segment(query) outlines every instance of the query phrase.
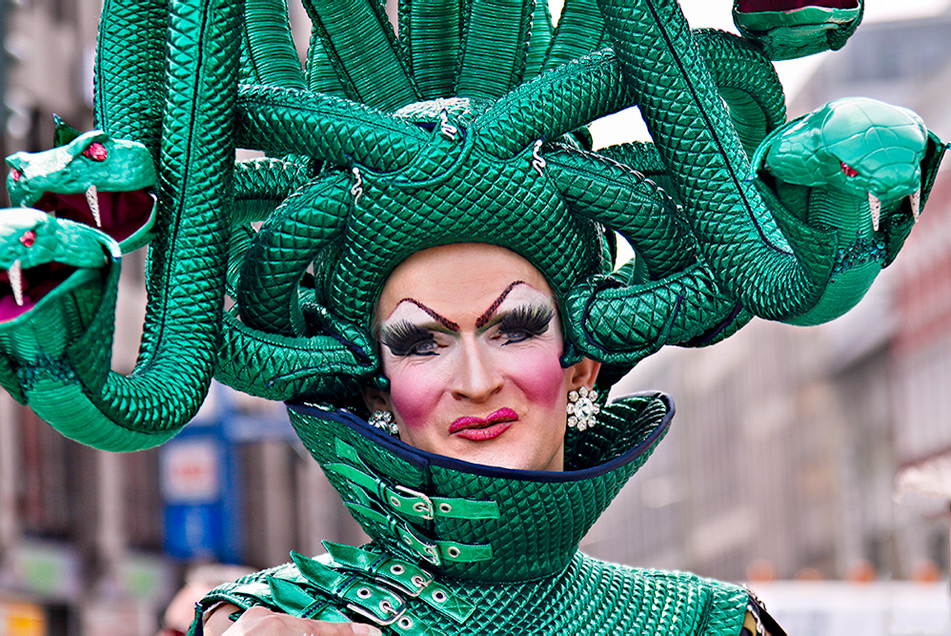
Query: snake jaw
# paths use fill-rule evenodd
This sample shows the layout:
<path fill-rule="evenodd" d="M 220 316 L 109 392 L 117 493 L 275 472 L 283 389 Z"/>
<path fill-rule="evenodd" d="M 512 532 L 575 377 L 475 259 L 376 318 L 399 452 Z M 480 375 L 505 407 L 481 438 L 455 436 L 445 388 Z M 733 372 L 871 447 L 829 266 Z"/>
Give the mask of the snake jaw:
<path fill-rule="evenodd" d="M 0 268 L 0 325 L 11 322 L 30 312 L 81 268 L 54 261 L 27 268 L 23 264 L 21 260 L 17 258 L 5 272 Z M 9 286 L 10 291 L 5 291 L 3 282 Z"/>
<path fill-rule="evenodd" d="M 868 200 L 873 230 L 877 232 L 880 227 L 880 223 L 882 203 L 881 199 L 871 192 L 868 192 Z M 921 188 L 908 195 L 909 206 L 913 219 L 913 223 L 917 223 L 920 215 Z"/>
<path fill-rule="evenodd" d="M 879 230 L 883 197 L 879 197 L 870 190 L 867 195 L 873 230 L 877 232 Z M 904 196 L 908 201 L 908 206 L 912 215 L 913 223 L 917 223 L 920 217 L 921 197 L 921 187 Z M 895 201 L 895 199 L 885 199 L 889 201 Z"/>
<path fill-rule="evenodd" d="M 149 226 L 154 212 L 155 197 L 152 193 L 144 189 L 121 192 L 104 191 L 93 184 L 75 193 L 64 193 L 46 192 L 32 207 L 44 211 L 57 218 L 72 220 L 100 229 L 120 243 Z"/>
<path fill-rule="evenodd" d="M 94 278 L 98 280 L 101 276 L 84 274 L 75 277 L 76 272 L 102 270 L 119 257 L 119 246 L 105 234 L 82 223 L 58 219 L 41 210 L 26 208 L 5 210 L 0 217 L 0 326 L 15 321 L 32 311 L 51 296 L 64 293 Z"/>

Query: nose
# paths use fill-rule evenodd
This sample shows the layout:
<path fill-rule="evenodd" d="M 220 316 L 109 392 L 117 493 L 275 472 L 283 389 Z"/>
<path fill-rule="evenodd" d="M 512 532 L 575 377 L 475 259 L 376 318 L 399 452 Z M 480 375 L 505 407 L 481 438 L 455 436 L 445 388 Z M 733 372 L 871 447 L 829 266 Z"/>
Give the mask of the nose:
<path fill-rule="evenodd" d="M 484 402 L 501 389 L 504 381 L 490 354 L 481 347 L 479 341 L 465 339 L 463 344 L 461 360 L 456 370 L 452 385 L 452 395 L 457 399 L 462 399 L 478 402 Z"/>

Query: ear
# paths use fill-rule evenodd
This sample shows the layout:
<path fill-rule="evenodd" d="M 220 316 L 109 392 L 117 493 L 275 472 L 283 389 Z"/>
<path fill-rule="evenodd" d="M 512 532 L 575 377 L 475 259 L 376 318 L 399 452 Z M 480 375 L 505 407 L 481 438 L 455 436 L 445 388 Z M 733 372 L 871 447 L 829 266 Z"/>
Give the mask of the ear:
<path fill-rule="evenodd" d="M 572 389 L 577 389 L 583 386 L 589 389 L 593 387 L 601 367 L 601 363 L 588 358 L 583 358 L 581 361 L 569 367 L 571 385 Z"/>
<path fill-rule="evenodd" d="M 392 411 L 390 400 L 389 393 L 375 387 L 367 387 L 362 391 L 362 396 L 368 409 L 371 414 L 376 411 L 385 410 Z"/>

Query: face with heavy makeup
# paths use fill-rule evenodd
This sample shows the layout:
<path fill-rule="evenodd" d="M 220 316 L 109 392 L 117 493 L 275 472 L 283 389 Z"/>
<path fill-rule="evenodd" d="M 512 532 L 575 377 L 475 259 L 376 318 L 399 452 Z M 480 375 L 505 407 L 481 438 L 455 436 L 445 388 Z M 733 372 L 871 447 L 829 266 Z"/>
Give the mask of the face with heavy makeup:
<path fill-rule="evenodd" d="M 568 391 L 593 384 L 600 365 L 588 359 L 566 369 L 559 364 L 564 342 L 555 297 L 544 276 L 527 261 L 505 248 L 484 244 L 456 244 L 420 251 L 399 265 L 386 282 L 376 308 L 376 327 L 384 372 L 390 381 L 389 393 L 367 390 L 366 398 L 371 410 L 392 410 L 403 441 L 422 450 L 480 464 L 528 470 L 562 470 Z"/>

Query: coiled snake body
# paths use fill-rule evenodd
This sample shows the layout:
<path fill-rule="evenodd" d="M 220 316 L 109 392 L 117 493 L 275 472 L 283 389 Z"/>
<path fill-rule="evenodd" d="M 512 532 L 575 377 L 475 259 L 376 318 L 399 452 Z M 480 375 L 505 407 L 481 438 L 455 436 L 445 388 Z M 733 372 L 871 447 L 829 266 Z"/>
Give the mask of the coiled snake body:
<path fill-rule="evenodd" d="M 274 399 L 344 399 L 380 377 L 369 325 L 373 301 L 388 273 L 405 256 L 424 247 L 466 239 L 510 246 L 551 275 L 567 319 L 566 361 L 583 354 L 607 363 L 606 383 L 665 344 L 700 346 L 728 337 L 754 316 L 802 324 L 826 321 L 849 309 L 898 252 L 929 191 L 945 146 L 912 113 L 869 100 L 836 101 L 817 113 L 786 123 L 782 91 L 770 61 L 797 32 L 786 24 L 780 34 L 760 30 L 761 42 L 712 31 L 691 31 L 674 0 L 569 0 L 555 29 L 543 5 L 514 3 L 501 20 L 490 1 L 474 0 L 452 13 L 425 2 L 402 2 L 399 38 L 372 0 L 304 1 L 315 28 L 305 74 L 296 60 L 281 0 L 183 0 L 134 2 L 105 1 L 97 70 L 97 125 L 108 134 L 88 133 L 99 145 L 137 143 L 155 172 L 156 222 L 113 237 L 100 210 L 70 223 L 27 210 L 4 211 L 0 223 L 0 384 L 69 437 L 106 449 L 129 450 L 155 445 L 175 434 L 200 406 L 212 375 L 241 390 Z M 108 370 L 120 240 L 152 238 L 145 333 L 137 369 L 127 378 Z M 637 104 L 655 141 L 591 151 L 583 128 L 589 121 Z M 830 30 L 801 50 L 833 46 L 857 25 L 860 10 L 844 23 L 831 7 L 809 7 L 829 14 Z M 612 273 L 604 228 L 620 233 L 634 247 L 635 259 Z M 72 192 L 92 200 L 114 179 L 106 173 L 78 180 Z M 42 266 L 68 274 L 61 285 L 36 285 Z M 270 156 L 234 164 L 235 147 L 263 150 Z M 29 180 L 37 183 L 74 170 L 71 160 Z M 144 187 L 134 168 L 119 166 L 132 190 Z M 68 250 L 43 248 L 49 237 L 61 237 Z M 225 291 L 238 303 L 222 312 Z M 30 205 L 46 195 L 35 193 L 21 200 Z M 49 312 L 58 312 L 53 337 Z"/>

